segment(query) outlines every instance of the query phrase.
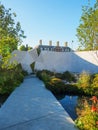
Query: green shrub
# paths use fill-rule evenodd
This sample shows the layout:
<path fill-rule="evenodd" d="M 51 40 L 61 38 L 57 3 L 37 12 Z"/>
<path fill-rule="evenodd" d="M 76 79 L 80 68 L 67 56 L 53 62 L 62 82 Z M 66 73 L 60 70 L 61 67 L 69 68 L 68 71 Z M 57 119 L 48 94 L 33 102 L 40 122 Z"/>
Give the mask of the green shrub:
<path fill-rule="evenodd" d="M 90 74 L 86 72 L 82 72 L 84 73 L 81 73 L 77 82 L 78 88 L 79 88 L 79 92 L 84 95 L 92 95 L 90 96 L 94 95 L 98 96 L 98 74 L 96 74 L 90 75 Z"/>
<path fill-rule="evenodd" d="M 51 78 L 50 82 L 47 82 L 46 84 L 46 88 L 50 90 L 52 93 L 57 94 L 61 94 L 65 93 L 66 90 L 65 85 L 62 81 L 61 79 L 57 78 Z"/>
<path fill-rule="evenodd" d="M 6 73 L 2 74 L 2 78 L 0 74 L 0 94 L 8 94 L 14 90 L 14 86 L 15 82 L 12 81 L 12 77 L 13 77 L 11 72 L 10 75 L 7 71 Z"/>
<path fill-rule="evenodd" d="M 55 73 L 55 77 L 58 78 L 62 79 L 63 75 L 64 74 L 59 73 Z"/>
<path fill-rule="evenodd" d="M 38 47 L 37 49 L 37 51 L 38 57 L 40 55 L 41 51 Z"/>
<path fill-rule="evenodd" d="M 77 118 L 75 122 L 77 127 L 81 130 L 98 130 L 98 99 L 94 96 L 91 98 L 93 99 L 91 105 L 89 104 L 87 100 L 84 100 L 84 105 L 83 103 L 82 109 L 80 109 L 81 112 L 79 117 Z"/>
<path fill-rule="evenodd" d="M 34 72 L 35 64 L 35 63 L 34 61 L 31 65 L 30 63 L 31 70 L 32 68 L 32 72 Z"/>
<path fill-rule="evenodd" d="M 27 76 L 28 74 L 28 72 L 24 70 L 22 70 L 22 72 L 23 76 Z"/>
<path fill-rule="evenodd" d="M 72 95 L 81 95 L 81 93 L 78 88 L 77 85 L 78 84 L 73 84 L 75 83 L 71 84 L 65 84 L 66 90 L 66 94 L 69 95 L 67 94 Z"/>
<path fill-rule="evenodd" d="M 42 79 L 44 82 L 45 83 L 50 81 L 50 77 L 47 73 L 43 72 L 41 76 L 42 76 Z"/>
<path fill-rule="evenodd" d="M 77 83 L 73 83 L 70 81 L 76 81 L 75 76 L 69 72 L 67 71 L 62 74 L 60 73 L 56 73 L 46 70 L 40 70 L 42 71 L 37 71 L 36 74 L 37 77 L 45 83 L 46 87 L 54 93 L 56 94 L 57 93 L 75 94 L 80 95 L 98 95 L 98 74 L 94 75 L 93 76 L 86 72 L 84 72 L 79 75 L 79 79 L 78 79 Z M 61 79 L 71 82 L 70 84 L 66 84 L 61 80 L 60 79 Z M 53 82 L 53 79 L 58 79 L 60 80 L 57 80 Z M 60 87 L 57 86 L 62 86 Z"/>
<path fill-rule="evenodd" d="M 44 76 L 45 78 L 47 76 L 49 80 L 49 77 L 53 76 L 53 72 L 46 70 L 40 70 L 42 71 L 38 71 L 37 70 L 36 75 L 40 80 L 44 80 Z"/>
<path fill-rule="evenodd" d="M 88 95 L 92 95 L 92 91 L 91 82 L 91 75 L 88 73 L 84 71 L 84 72 L 81 73 L 77 82 L 79 90 L 79 91 L 83 92 L 83 93 Z"/>
<path fill-rule="evenodd" d="M 41 81 L 42 79 L 42 74 L 41 76 L 42 72 L 43 71 L 38 71 L 37 70 L 36 75 Z"/>
<path fill-rule="evenodd" d="M 86 108 L 83 114 L 85 115 L 83 115 L 76 120 L 75 122 L 77 127 L 81 130 L 98 130 L 98 128 L 96 124 L 96 123 L 98 120 L 97 121 L 98 117 L 98 113 L 94 113 L 96 112 L 92 113 L 89 107 L 87 108 Z"/>
<path fill-rule="evenodd" d="M 22 69 L 21 64 L 19 64 L 10 69 L 2 69 L 1 73 L 0 74 L 0 94 L 10 94 L 22 81 L 23 83 L 24 75 L 25 77 L 24 72 Z M 26 75 L 26 72 L 25 73 Z"/>
<path fill-rule="evenodd" d="M 92 95 L 94 95 L 98 96 L 98 74 L 95 74 L 93 79 L 92 82 L 91 86 L 92 88 Z"/>
<path fill-rule="evenodd" d="M 76 80 L 74 75 L 68 71 L 64 72 L 62 75 L 62 79 L 68 81 L 69 82 L 74 81 L 75 83 Z"/>
<path fill-rule="evenodd" d="M 47 74 L 47 75 L 51 76 L 55 75 L 53 74 L 55 73 L 48 70 L 43 70 L 41 71 Z"/>

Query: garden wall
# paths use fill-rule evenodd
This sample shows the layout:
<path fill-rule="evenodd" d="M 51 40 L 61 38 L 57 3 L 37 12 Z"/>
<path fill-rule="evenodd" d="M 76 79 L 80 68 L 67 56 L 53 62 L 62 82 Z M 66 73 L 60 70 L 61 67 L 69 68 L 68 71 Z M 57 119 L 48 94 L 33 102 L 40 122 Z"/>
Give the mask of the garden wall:
<path fill-rule="evenodd" d="M 73 52 L 56 52 L 46 51 L 42 51 L 38 57 L 36 49 L 32 49 L 34 50 L 27 51 L 23 51 L 15 50 L 12 54 L 12 58 L 11 60 L 12 62 L 15 61 L 21 64 L 24 70 L 25 70 L 29 73 L 33 72 L 32 71 L 30 65 L 31 63 L 35 62 L 35 69 L 37 70 L 41 70 L 45 69 L 56 72 L 63 72 L 69 70 L 67 71 L 75 72 L 79 73 L 85 70 L 86 71 L 90 71 L 88 72 L 94 73 L 98 72 L 98 51 L 89 51 Z"/>
<path fill-rule="evenodd" d="M 21 64 L 23 69 L 29 73 L 32 73 L 32 68 L 31 70 L 30 64 L 31 64 L 36 61 L 36 60 L 38 56 L 36 49 L 33 49 L 29 51 L 21 51 L 17 50 L 13 51 L 11 59 L 11 62 L 17 62 Z"/>
<path fill-rule="evenodd" d="M 98 50 L 97 52 L 95 51 L 89 51 L 73 52 L 54 52 L 46 51 L 42 51 L 38 58 L 37 59 L 35 66 L 35 69 L 39 70 L 46 69 L 51 70 L 49 71 L 62 72 L 69 70 L 67 71 L 75 72 L 79 73 L 83 71 L 88 71 L 92 73 L 94 73 L 98 72 Z"/>

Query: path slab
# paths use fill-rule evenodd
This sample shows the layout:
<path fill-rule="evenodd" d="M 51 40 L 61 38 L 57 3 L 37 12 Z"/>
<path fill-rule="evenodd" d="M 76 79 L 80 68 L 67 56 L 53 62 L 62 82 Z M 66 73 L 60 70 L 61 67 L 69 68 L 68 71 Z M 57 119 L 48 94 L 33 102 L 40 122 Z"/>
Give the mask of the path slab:
<path fill-rule="evenodd" d="M 15 90 L 9 97 L 2 107 L 0 109 L 0 130 L 76 130 L 75 126 L 73 121 L 64 109 L 51 92 L 46 89 L 42 81 L 35 77 L 28 77 L 26 78 L 25 78 L 23 83 L 18 87 Z"/>

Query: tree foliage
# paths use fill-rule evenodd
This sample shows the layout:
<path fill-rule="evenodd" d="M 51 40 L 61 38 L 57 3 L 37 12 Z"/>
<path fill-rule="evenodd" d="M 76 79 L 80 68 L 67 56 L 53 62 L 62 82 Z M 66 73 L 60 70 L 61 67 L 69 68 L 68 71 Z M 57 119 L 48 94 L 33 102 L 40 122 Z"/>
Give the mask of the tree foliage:
<path fill-rule="evenodd" d="M 28 45 L 27 43 L 25 47 L 25 45 L 21 45 L 19 48 L 20 51 L 27 51 L 32 49 L 32 47 L 28 46 Z"/>
<path fill-rule="evenodd" d="M 88 50 L 97 50 L 98 48 L 98 0 L 96 0 L 96 2 L 93 7 L 89 6 L 91 5 L 85 6 L 82 7 L 82 12 L 83 12 L 80 20 L 80 24 L 77 29 L 77 36 L 79 40 L 80 44 L 80 45 L 79 49 Z"/>
<path fill-rule="evenodd" d="M 11 13 L 11 9 L 6 9 L 0 2 L 0 56 L 1 54 L 3 58 L 4 57 L 6 56 L 14 50 L 17 49 L 18 45 L 20 44 L 22 40 L 21 38 L 22 38 L 26 37 L 24 36 L 24 32 L 21 28 L 21 26 L 19 22 L 15 22 L 15 20 L 14 20 L 16 16 L 16 14 L 15 13 Z"/>
<path fill-rule="evenodd" d="M 14 18 L 15 20 L 16 15 L 15 13 L 11 13 L 11 9 L 6 9 L 0 2 L 0 94 L 10 94 L 15 88 L 17 86 L 22 82 L 24 77 L 24 73 L 22 69 L 21 65 L 16 65 L 16 63 L 10 63 L 11 53 L 13 50 L 17 49 L 18 45 L 22 42 L 22 38 L 25 38 L 24 33 L 21 29 L 20 23 L 15 21 Z"/>

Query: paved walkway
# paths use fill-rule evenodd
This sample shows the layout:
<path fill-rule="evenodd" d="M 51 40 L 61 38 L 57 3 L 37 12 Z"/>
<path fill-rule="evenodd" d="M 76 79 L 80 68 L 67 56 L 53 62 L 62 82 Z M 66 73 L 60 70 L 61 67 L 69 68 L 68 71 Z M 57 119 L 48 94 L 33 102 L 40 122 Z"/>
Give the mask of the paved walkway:
<path fill-rule="evenodd" d="M 60 104 L 52 94 L 52 93 L 45 88 L 43 83 L 38 78 L 34 77 L 31 77 L 24 79 L 24 81 L 11 95 L 0 109 L 0 130 L 76 130 L 75 126 L 74 128 L 74 123 L 72 120 Z"/>

